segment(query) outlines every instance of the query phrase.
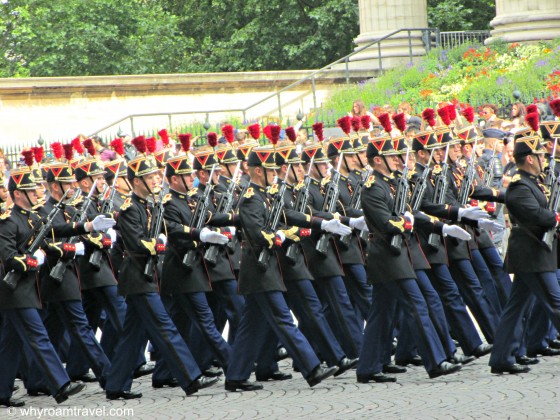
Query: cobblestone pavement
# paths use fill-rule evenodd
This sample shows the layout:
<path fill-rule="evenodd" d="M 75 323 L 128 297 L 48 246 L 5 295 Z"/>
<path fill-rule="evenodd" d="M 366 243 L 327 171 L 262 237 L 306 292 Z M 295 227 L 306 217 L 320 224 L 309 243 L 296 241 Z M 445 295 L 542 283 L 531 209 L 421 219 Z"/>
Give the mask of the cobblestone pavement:
<path fill-rule="evenodd" d="M 294 372 L 294 379 L 282 382 L 268 382 L 263 391 L 230 393 L 224 390 L 223 382 L 187 398 L 180 388 L 152 389 L 150 376 L 135 380 L 133 390 L 142 392 L 145 396 L 141 400 L 107 401 L 103 392 L 96 384 L 88 384 L 87 389 L 60 405 L 56 405 L 51 397 L 27 397 L 22 388 L 14 395 L 26 399 L 26 408 L 35 410 L 25 413 L 18 409 L 0 409 L 0 418 L 54 418 L 58 417 L 75 418 L 87 417 L 87 408 L 92 417 L 105 418 L 170 419 L 184 418 L 193 419 L 254 419 L 260 418 L 309 419 L 402 418 L 411 419 L 442 418 L 542 419 L 560 419 L 560 357 L 545 357 L 526 375 L 491 375 L 487 366 L 488 355 L 466 366 L 457 374 L 430 380 L 423 368 L 413 367 L 405 374 L 398 375 L 398 382 L 387 384 L 357 384 L 353 370 L 338 378 L 331 378 L 311 389 L 301 376 Z M 290 361 L 282 361 L 281 370 L 290 370 Z M 59 411 L 39 411 L 51 408 Z M 127 413 L 123 409 L 133 409 Z"/>

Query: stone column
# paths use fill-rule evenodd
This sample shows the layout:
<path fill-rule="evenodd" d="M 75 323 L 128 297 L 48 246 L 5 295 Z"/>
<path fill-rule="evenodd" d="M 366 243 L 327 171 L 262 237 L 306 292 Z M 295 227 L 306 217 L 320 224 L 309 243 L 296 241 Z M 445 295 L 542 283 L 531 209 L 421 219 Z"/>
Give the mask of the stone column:
<path fill-rule="evenodd" d="M 488 43 L 501 39 L 507 42 L 529 42 L 534 41 L 549 40 L 560 37 L 560 0 L 496 0 L 496 17 L 489 23 L 495 29 L 491 31 L 491 37 L 485 42 Z"/>
<path fill-rule="evenodd" d="M 406 28 L 427 28 L 427 0 L 359 0 L 359 11 L 360 33 L 355 42 L 359 48 L 396 30 Z M 398 66 L 410 61 L 410 46 L 407 32 L 401 32 L 386 40 L 381 42 L 382 69 Z M 367 67 L 373 69 L 379 69 L 379 52 L 377 44 L 352 57 L 352 68 Z M 412 57 L 423 56 L 426 52 L 422 38 L 422 34 L 415 30 L 412 34 Z"/>

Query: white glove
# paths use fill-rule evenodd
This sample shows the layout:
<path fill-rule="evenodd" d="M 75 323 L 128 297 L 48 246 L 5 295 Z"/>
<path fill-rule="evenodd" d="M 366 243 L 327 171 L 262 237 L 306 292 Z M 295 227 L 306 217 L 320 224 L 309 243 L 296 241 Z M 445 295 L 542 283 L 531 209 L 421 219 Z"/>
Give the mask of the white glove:
<path fill-rule="evenodd" d="M 368 230 L 367 225 L 365 221 L 364 216 L 361 216 L 357 218 L 351 218 L 349 222 L 350 227 L 355 229 L 362 230 L 360 231 Z"/>
<path fill-rule="evenodd" d="M 461 208 L 459 209 L 458 218 L 459 222 L 462 218 L 467 218 L 472 220 L 487 219 L 489 216 L 487 212 L 478 207 L 471 207 L 467 208 Z"/>
<path fill-rule="evenodd" d="M 323 220 L 321 224 L 321 229 L 325 231 L 343 236 L 349 235 L 352 231 L 350 227 L 344 225 L 337 219 L 333 219 L 331 220 Z"/>
<path fill-rule="evenodd" d="M 463 240 L 470 240 L 471 236 L 467 231 L 456 225 L 447 225 L 447 224 L 443 226 L 442 232 L 444 237 L 447 236 L 454 237 Z"/>
<path fill-rule="evenodd" d="M 45 255 L 43 251 L 39 249 L 35 251 L 33 255 L 32 255 L 35 260 L 37 260 L 38 267 L 44 264 L 45 260 Z"/>
<path fill-rule="evenodd" d="M 166 235 L 165 235 L 161 233 L 158 236 L 158 240 L 165 245 L 167 244 L 167 239 Z"/>
<path fill-rule="evenodd" d="M 236 227 L 234 226 L 231 226 L 227 227 L 227 228 L 231 234 L 232 237 L 234 237 L 236 233 Z"/>
<path fill-rule="evenodd" d="M 281 231 L 280 230 L 275 233 L 276 237 L 277 245 L 279 245 L 283 244 L 286 238 L 285 234 Z M 277 243 L 280 242 L 279 244 Z"/>
<path fill-rule="evenodd" d="M 84 256 L 85 254 L 85 247 L 83 243 L 82 242 L 78 242 L 76 243 L 75 244 L 75 255 L 78 256 Z"/>
<path fill-rule="evenodd" d="M 116 231 L 112 228 L 109 228 L 106 233 L 110 236 L 113 243 L 115 243 L 117 239 L 117 235 Z"/>
<path fill-rule="evenodd" d="M 116 223 L 116 221 L 103 215 L 97 215 L 92 222 L 93 229 L 98 232 L 101 231 L 107 231 L 108 229 L 113 227 Z"/>
<path fill-rule="evenodd" d="M 504 228 L 502 225 L 494 221 L 487 219 L 481 219 L 479 220 L 478 221 L 478 227 L 493 232 L 501 232 Z"/>
<path fill-rule="evenodd" d="M 208 243 L 212 243 L 222 245 L 226 244 L 228 241 L 228 237 L 217 232 L 212 231 L 206 227 L 201 230 L 200 235 L 200 240 L 203 242 Z"/>
<path fill-rule="evenodd" d="M 413 227 L 414 225 L 414 218 L 413 214 L 408 211 L 406 211 L 403 216 L 410 221 Z"/>

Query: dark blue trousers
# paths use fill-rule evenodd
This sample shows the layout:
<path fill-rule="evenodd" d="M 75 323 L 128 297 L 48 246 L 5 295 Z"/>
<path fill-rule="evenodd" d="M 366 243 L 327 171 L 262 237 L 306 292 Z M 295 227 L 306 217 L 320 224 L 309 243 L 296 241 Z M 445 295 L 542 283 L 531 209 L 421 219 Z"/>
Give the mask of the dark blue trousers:
<path fill-rule="evenodd" d="M 357 368 L 357 375 L 365 375 L 382 372 L 383 364 L 387 364 L 387 348 L 389 348 L 389 356 L 392 339 L 391 317 L 394 315 L 397 302 L 402 306 L 405 320 L 414 336 L 414 340 L 425 367 L 428 372 L 437 368 L 446 358 L 441 342 L 430 318 L 426 302 L 415 279 L 405 279 L 375 284 L 374 289 L 372 307 L 366 323 L 363 346 Z"/>
<path fill-rule="evenodd" d="M 285 347 L 304 377 L 308 377 L 320 362 L 308 341 L 294 324 L 288 307 L 282 293 L 278 291 L 270 291 L 250 294 L 246 296 L 246 303 L 242 315 L 235 343 L 233 347 L 228 371 L 226 376 L 228 380 L 241 381 L 249 378 L 255 362 L 264 346 L 276 342 L 274 335 L 280 340 L 281 344 Z"/>
<path fill-rule="evenodd" d="M 117 346 L 110 371 L 107 378 L 106 391 L 130 391 L 131 379 L 134 371 L 137 366 L 137 357 L 130 357 L 142 344 L 146 332 L 150 341 L 154 343 L 172 374 L 176 378 L 180 385 L 184 389 L 202 374 L 190 351 L 165 309 L 159 295 L 155 293 L 146 293 L 126 296 L 127 308 L 123 329 L 123 335 Z"/>
<path fill-rule="evenodd" d="M 313 284 L 321 301 L 328 321 L 338 341 L 348 358 L 355 358 L 359 357 L 363 341 L 363 329 L 362 324 L 357 317 L 346 290 L 343 279 L 339 276 L 334 276 L 330 277 L 322 277 L 315 280 Z"/>
<path fill-rule="evenodd" d="M 463 298 L 477 322 L 488 343 L 493 343 L 495 331 L 499 321 L 499 316 L 489 301 L 483 290 L 470 260 L 469 259 L 451 261 L 450 271 L 457 284 Z"/>
<path fill-rule="evenodd" d="M 518 353 L 524 330 L 523 318 L 533 303 L 535 298 L 545 311 L 556 328 L 560 330 L 560 286 L 555 272 L 543 272 L 539 273 L 516 273 L 514 279 L 510 298 L 505 308 L 497 330 L 489 365 L 498 369 L 509 366 L 516 362 L 515 357 Z"/>
<path fill-rule="evenodd" d="M 362 321 L 367 318 L 371 305 L 372 295 L 372 286 L 367 281 L 367 274 L 364 266 L 360 264 L 345 264 L 343 267 L 345 275 L 344 277 L 344 281 L 348 295 L 352 304 L 357 311 L 359 316 L 359 320 Z"/>
<path fill-rule="evenodd" d="M 494 278 L 500 302 L 502 308 L 504 308 L 511 292 L 512 284 L 510 276 L 503 268 L 504 264 L 502 259 L 499 253 L 495 247 L 480 249 L 480 252 L 484 259 Z"/>
<path fill-rule="evenodd" d="M 442 345 L 447 358 L 453 357 L 457 349 L 450 335 L 441 299 L 432 285 L 426 273 L 422 270 L 415 270 L 417 277 L 417 283 L 428 307 L 429 315 Z M 395 358 L 397 360 L 403 360 L 411 358 L 416 354 L 415 347 L 414 335 L 410 328 L 410 323 L 403 321 L 399 337 Z M 403 313 L 403 319 L 404 321 L 404 311 Z"/>
<path fill-rule="evenodd" d="M 2 335 L 0 341 L 0 382 L 0 399 L 7 399 L 11 397 L 14 382 L 23 353 L 36 364 L 36 369 L 40 370 L 45 384 L 53 396 L 70 380 L 59 358 L 50 341 L 37 309 L 31 308 L 24 309 L 12 309 L 2 311 L 3 322 L 2 327 Z"/>
<path fill-rule="evenodd" d="M 237 282 L 234 278 L 229 280 L 224 280 L 212 283 L 212 293 L 220 304 L 221 308 L 225 313 L 229 325 L 228 338 L 228 344 L 233 345 L 240 320 L 242 311 L 245 303 L 245 298 L 237 293 Z"/>
<path fill-rule="evenodd" d="M 439 264 L 432 264 L 432 268 L 427 273 L 442 302 L 448 324 L 454 336 L 458 341 L 462 349 L 464 354 L 469 355 L 482 343 L 482 341 L 462 298 L 459 292 L 457 285 L 454 281 L 447 265 Z"/>
<path fill-rule="evenodd" d="M 345 355 L 332 330 L 323 312 L 323 308 L 310 279 L 291 281 L 286 282 L 287 290 L 286 295 L 286 299 L 289 306 L 298 320 L 298 327 L 305 335 L 317 350 L 323 360 L 330 366 L 336 365 Z"/>

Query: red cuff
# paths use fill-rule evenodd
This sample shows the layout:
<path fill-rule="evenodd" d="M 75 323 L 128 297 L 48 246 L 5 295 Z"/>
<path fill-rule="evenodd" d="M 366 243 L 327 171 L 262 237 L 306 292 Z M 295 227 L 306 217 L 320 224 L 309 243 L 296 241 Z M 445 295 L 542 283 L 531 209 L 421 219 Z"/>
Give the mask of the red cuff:
<path fill-rule="evenodd" d="M 412 231 L 413 225 L 411 221 L 406 218 L 404 219 L 404 228 L 406 232 L 408 232 Z"/>
<path fill-rule="evenodd" d="M 166 249 L 166 247 L 164 243 L 162 241 L 158 240 L 156 244 L 156 253 L 159 255 L 165 253 Z"/>
<path fill-rule="evenodd" d="M 493 202 L 488 202 L 485 207 L 485 210 L 489 213 L 494 213 L 496 210 L 496 204 Z"/>
<path fill-rule="evenodd" d="M 299 236 L 302 237 L 309 237 L 311 234 L 311 229 L 305 228 L 300 228 L 299 231 Z"/>
<path fill-rule="evenodd" d="M 556 215 L 556 226 L 559 226 L 560 224 L 560 213 L 557 212 Z"/>
<path fill-rule="evenodd" d="M 470 204 L 473 207 L 477 207 L 479 204 L 478 200 L 474 199 L 471 199 Z"/>
<path fill-rule="evenodd" d="M 30 271 L 38 268 L 38 261 L 34 258 L 33 257 L 28 255 L 25 261 L 25 263 L 27 267 Z"/>

